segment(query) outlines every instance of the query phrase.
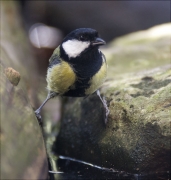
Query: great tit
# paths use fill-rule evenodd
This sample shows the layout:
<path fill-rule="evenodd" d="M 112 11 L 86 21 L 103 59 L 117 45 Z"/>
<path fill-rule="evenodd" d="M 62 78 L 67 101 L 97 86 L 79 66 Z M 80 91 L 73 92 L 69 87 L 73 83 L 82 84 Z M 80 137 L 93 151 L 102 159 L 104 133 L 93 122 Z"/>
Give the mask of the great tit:
<path fill-rule="evenodd" d="M 36 116 L 41 120 L 40 112 L 42 108 L 48 100 L 56 96 L 84 97 L 96 92 L 102 102 L 104 107 L 105 107 L 106 111 L 105 123 L 107 122 L 107 118 L 109 111 L 105 99 L 100 97 L 100 93 L 98 89 L 102 84 L 105 80 L 107 72 L 107 65 L 105 57 L 99 49 L 99 46 L 104 45 L 105 41 L 98 36 L 98 32 L 96 30 L 89 28 L 79 28 L 69 33 L 63 40 L 61 44 L 54 51 L 51 57 L 50 57 L 46 80 L 47 80 L 47 85 L 48 93 L 47 97 L 40 107 L 35 111 Z"/>

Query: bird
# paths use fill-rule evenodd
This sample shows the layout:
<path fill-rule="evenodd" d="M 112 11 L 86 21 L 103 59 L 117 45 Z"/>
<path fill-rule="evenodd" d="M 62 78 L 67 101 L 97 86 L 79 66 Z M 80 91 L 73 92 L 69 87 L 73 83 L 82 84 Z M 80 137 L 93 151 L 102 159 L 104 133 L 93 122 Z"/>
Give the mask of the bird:
<path fill-rule="evenodd" d="M 40 121 L 41 117 L 40 113 L 42 108 L 48 100 L 57 96 L 80 97 L 86 97 L 96 92 L 100 99 L 104 107 L 106 112 L 105 122 L 106 124 L 109 111 L 106 101 L 104 97 L 102 98 L 100 94 L 99 87 L 102 85 L 106 78 L 107 72 L 107 64 L 106 59 L 103 53 L 99 50 L 99 46 L 107 44 L 102 38 L 100 38 L 98 33 L 95 29 L 89 28 L 78 28 L 69 33 L 63 40 L 61 44 L 55 49 L 49 60 L 49 65 L 47 71 L 46 79 L 47 83 L 47 88 L 48 92 L 47 97 L 40 107 L 35 111 L 36 116 Z"/>

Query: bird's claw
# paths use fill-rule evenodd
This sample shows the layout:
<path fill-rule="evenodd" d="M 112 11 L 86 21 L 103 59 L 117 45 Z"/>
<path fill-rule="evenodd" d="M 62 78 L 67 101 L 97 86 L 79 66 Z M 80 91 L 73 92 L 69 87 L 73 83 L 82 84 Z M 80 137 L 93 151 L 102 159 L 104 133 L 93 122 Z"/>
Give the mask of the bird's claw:
<path fill-rule="evenodd" d="M 108 110 L 107 102 L 104 96 L 103 99 L 100 94 L 100 92 L 98 89 L 96 92 L 100 99 L 106 112 L 104 119 L 105 126 L 106 125 L 108 120 L 108 116 L 110 112 L 109 108 Z"/>
<path fill-rule="evenodd" d="M 105 98 L 104 96 L 103 98 L 103 104 L 106 112 L 105 117 L 105 124 L 107 124 L 107 122 L 110 111 L 108 108 L 106 99 Z"/>
<path fill-rule="evenodd" d="M 40 125 L 42 125 L 42 119 L 40 113 L 41 112 L 35 111 L 35 114 Z"/>

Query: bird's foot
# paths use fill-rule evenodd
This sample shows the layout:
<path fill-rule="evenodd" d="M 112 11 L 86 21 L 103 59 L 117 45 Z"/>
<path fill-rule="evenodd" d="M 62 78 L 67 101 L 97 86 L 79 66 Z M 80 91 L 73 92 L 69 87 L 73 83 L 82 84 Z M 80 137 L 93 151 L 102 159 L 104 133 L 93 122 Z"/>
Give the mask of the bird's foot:
<path fill-rule="evenodd" d="M 102 98 L 100 94 L 100 92 L 98 89 L 96 92 L 100 99 L 106 112 L 104 120 L 105 125 L 106 125 L 108 120 L 108 116 L 110 112 L 110 111 L 107 105 L 107 100 L 106 102 L 105 97 Z"/>
<path fill-rule="evenodd" d="M 35 114 L 40 125 L 42 125 L 42 119 L 39 111 L 37 110 L 36 109 Z"/>
<path fill-rule="evenodd" d="M 107 102 L 104 96 L 103 99 L 103 104 L 105 111 L 105 120 L 104 121 L 106 126 L 108 119 L 108 118 L 110 111 L 107 105 Z"/>

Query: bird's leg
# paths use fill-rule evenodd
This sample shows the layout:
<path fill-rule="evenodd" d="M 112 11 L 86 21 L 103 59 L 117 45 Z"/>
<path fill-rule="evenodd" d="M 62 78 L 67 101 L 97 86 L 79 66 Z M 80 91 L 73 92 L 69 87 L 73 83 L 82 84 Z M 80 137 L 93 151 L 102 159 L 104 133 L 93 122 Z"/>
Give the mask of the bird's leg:
<path fill-rule="evenodd" d="M 98 89 L 96 92 L 100 99 L 102 103 L 104 108 L 105 108 L 106 113 L 105 116 L 105 125 L 107 122 L 108 116 L 110 111 L 109 110 L 107 104 L 107 103 L 104 97 L 102 98 L 100 94 L 100 92 Z"/>
<path fill-rule="evenodd" d="M 42 122 L 40 113 L 41 111 L 41 110 L 48 100 L 56 96 L 58 94 L 54 93 L 48 93 L 47 97 L 43 103 L 41 105 L 35 112 L 35 114 L 38 119 L 40 123 Z"/>

